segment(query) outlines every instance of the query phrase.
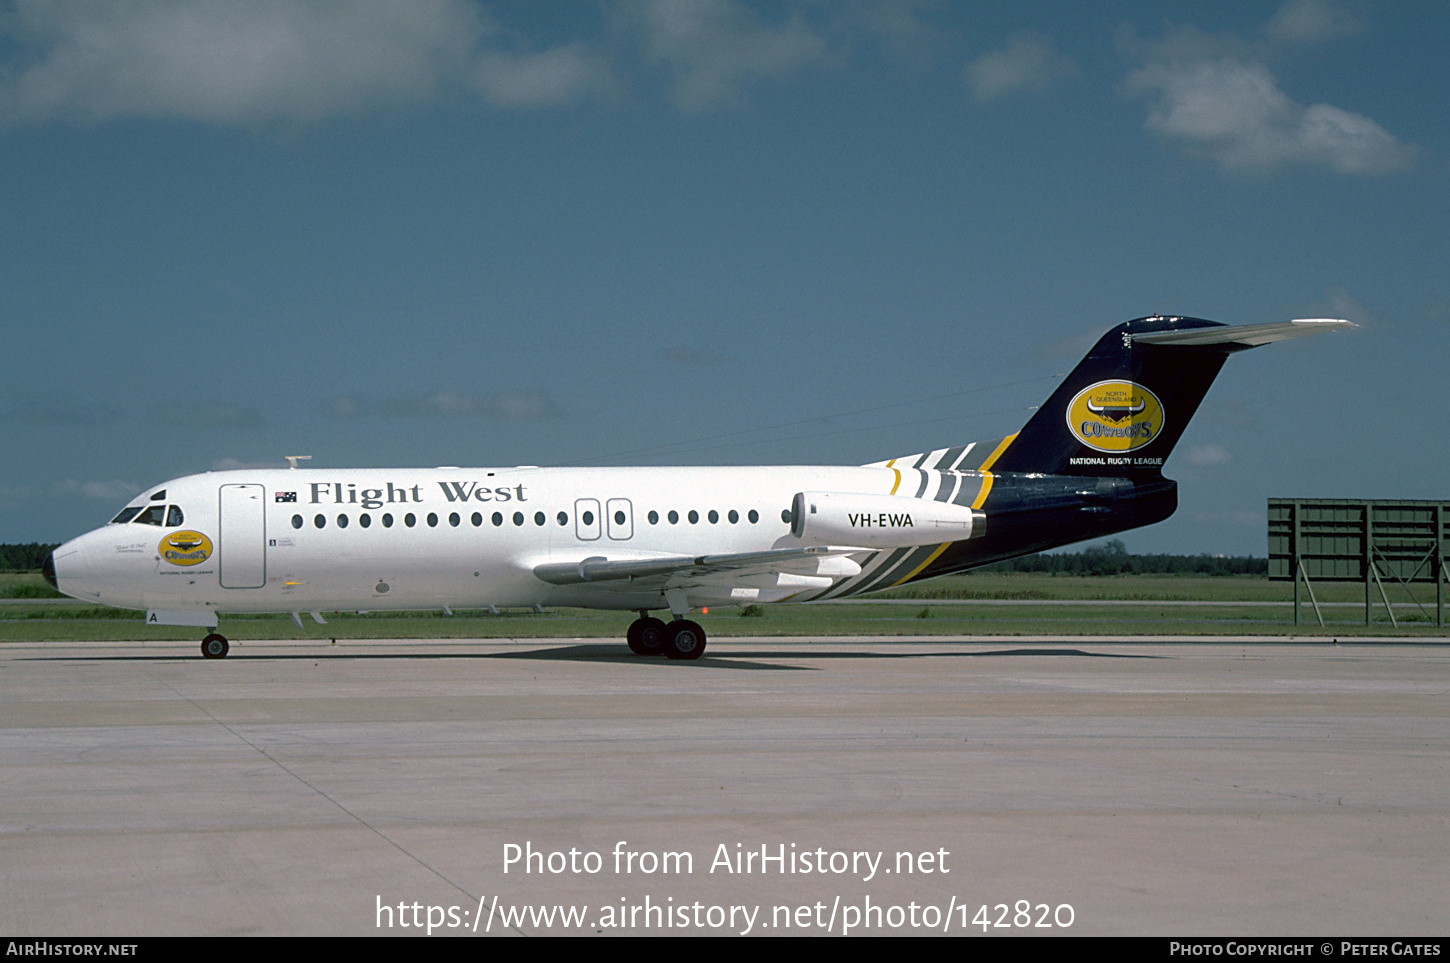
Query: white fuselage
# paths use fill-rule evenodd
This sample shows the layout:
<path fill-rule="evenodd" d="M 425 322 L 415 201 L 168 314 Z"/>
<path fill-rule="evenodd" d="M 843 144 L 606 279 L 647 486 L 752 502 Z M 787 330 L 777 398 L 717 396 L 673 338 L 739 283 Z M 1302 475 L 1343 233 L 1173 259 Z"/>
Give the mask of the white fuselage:
<path fill-rule="evenodd" d="M 554 585 L 535 577 L 536 566 L 599 557 L 618 559 L 746 553 L 799 545 L 789 524 L 792 498 L 803 489 L 885 496 L 900 488 L 901 473 L 884 467 L 590 468 L 271 470 L 214 472 L 171 480 L 132 501 L 144 517 L 107 525 L 66 543 L 54 552 L 57 586 L 65 594 L 123 608 L 238 613 L 571 605 L 626 609 L 662 606 L 660 589 L 634 593 L 620 585 Z M 738 585 L 695 589 L 691 605 L 741 599 Z M 776 579 L 761 600 L 780 599 Z"/>

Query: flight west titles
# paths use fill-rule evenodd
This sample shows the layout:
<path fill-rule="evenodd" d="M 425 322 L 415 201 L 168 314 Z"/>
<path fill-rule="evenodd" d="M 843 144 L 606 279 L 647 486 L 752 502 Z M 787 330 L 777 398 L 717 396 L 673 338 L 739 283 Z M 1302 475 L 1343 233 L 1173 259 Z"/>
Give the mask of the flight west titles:
<path fill-rule="evenodd" d="M 381 487 L 359 488 L 356 483 L 312 482 L 310 486 L 310 504 L 349 504 L 376 510 L 390 504 L 424 503 L 424 485 L 397 486 L 390 482 Z M 526 486 L 521 484 L 510 486 L 488 487 L 475 482 L 437 481 L 447 502 L 494 502 L 527 501 Z M 278 492 L 277 501 L 295 500 L 282 497 L 291 494 Z"/>

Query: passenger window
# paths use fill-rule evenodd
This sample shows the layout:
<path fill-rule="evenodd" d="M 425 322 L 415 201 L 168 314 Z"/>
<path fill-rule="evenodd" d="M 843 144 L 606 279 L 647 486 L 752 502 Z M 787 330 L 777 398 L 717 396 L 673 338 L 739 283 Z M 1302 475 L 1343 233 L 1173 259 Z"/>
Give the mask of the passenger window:
<path fill-rule="evenodd" d="M 481 513 L 475 512 L 471 516 L 471 522 L 474 527 L 481 527 L 483 523 L 483 517 Z"/>
<path fill-rule="evenodd" d="M 557 521 L 560 526 L 567 526 L 568 522 L 568 516 L 566 512 L 560 511 L 557 516 Z"/>
<path fill-rule="evenodd" d="M 668 520 L 670 524 L 677 524 L 679 520 L 679 515 L 677 511 L 671 510 L 668 514 Z"/>
<path fill-rule="evenodd" d="M 371 521 L 370 515 L 364 512 L 359 519 L 359 523 L 362 527 L 366 528 L 370 527 Z"/>
<path fill-rule="evenodd" d="M 516 526 L 522 526 L 524 523 L 524 515 L 520 512 L 515 512 L 513 515 L 513 521 Z"/>
<path fill-rule="evenodd" d="M 716 524 L 719 520 L 719 513 L 715 510 L 710 510 L 708 513 L 708 519 L 711 524 Z"/>
<path fill-rule="evenodd" d="M 648 514 L 648 520 L 651 525 L 658 524 L 659 520 L 659 515 L 657 511 L 651 510 Z"/>
<path fill-rule="evenodd" d="M 141 507 L 126 507 L 110 522 L 113 524 L 120 524 L 129 522 L 141 511 Z"/>
<path fill-rule="evenodd" d="M 394 519 L 390 513 L 385 513 L 382 517 L 383 527 L 388 528 L 392 527 Z"/>
<path fill-rule="evenodd" d="M 326 519 L 324 515 L 319 514 L 314 517 L 314 523 L 316 528 L 321 529 L 325 528 L 326 524 Z"/>
<path fill-rule="evenodd" d="M 461 520 L 459 513 L 451 513 L 449 517 L 449 522 L 452 527 L 459 527 Z"/>
<path fill-rule="evenodd" d="M 753 524 L 757 523 L 759 519 L 759 515 L 757 510 L 752 509 L 748 513 L 748 521 Z"/>
<path fill-rule="evenodd" d="M 427 516 L 427 524 L 431 527 L 436 527 L 438 523 L 438 516 L 434 513 L 429 513 Z"/>
<path fill-rule="evenodd" d="M 161 526 L 163 521 L 165 510 L 165 505 L 154 505 L 146 508 L 137 515 L 133 521 L 134 523 Z"/>
<path fill-rule="evenodd" d="M 739 513 L 735 510 L 731 509 L 728 514 L 728 519 L 731 524 L 736 524 L 739 520 Z"/>
<path fill-rule="evenodd" d="M 412 513 L 407 513 L 404 517 L 404 525 L 410 528 L 415 526 L 416 522 L 416 516 Z"/>
<path fill-rule="evenodd" d="M 535 513 L 534 519 L 536 526 L 543 526 L 546 522 L 546 515 L 541 511 Z"/>
<path fill-rule="evenodd" d="M 691 510 L 688 514 L 688 519 L 691 524 L 696 524 L 699 520 L 699 513 L 695 510 Z"/>
<path fill-rule="evenodd" d="M 339 528 L 347 528 L 349 520 L 347 514 L 339 514 L 337 517 L 337 523 Z"/>
<path fill-rule="evenodd" d="M 291 521 L 293 529 L 299 529 L 303 527 L 304 521 L 301 515 L 293 515 Z"/>
<path fill-rule="evenodd" d="M 492 524 L 496 527 L 502 526 L 504 520 L 501 512 L 493 512 L 491 518 Z"/>

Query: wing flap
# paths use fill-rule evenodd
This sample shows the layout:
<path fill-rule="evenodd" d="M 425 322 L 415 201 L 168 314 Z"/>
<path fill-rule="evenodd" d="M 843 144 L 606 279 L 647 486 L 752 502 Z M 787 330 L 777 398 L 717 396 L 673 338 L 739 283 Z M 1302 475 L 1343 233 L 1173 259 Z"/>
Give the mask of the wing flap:
<path fill-rule="evenodd" d="M 556 585 L 566 585 L 680 575 L 701 577 L 729 572 L 739 573 L 788 571 L 792 562 L 813 559 L 822 559 L 870 550 L 861 548 L 826 546 L 808 546 L 799 548 L 777 549 L 757 552 L 695 556 L 665 556 L 654 558 L 609 559 L 602 556 L 592 556 L 576 562 L 551 562 L 535 565 L 531 571 L 541 580 Z M 848 574 L 843 567 L 841 575 Z"/>

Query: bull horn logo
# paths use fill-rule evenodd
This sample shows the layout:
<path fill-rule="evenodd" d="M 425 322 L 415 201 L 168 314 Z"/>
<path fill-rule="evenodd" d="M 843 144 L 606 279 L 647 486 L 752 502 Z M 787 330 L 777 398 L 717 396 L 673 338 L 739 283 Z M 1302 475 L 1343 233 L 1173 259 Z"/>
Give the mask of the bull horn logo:
<path fill-rule="evenodd" d="M 1137 404 L 1126 406 L 1096 405 L 1089 396 L 1086 402 L 1086 406 L 1089 411 L 1113 422 L 1119 422 L 1145 410 L 1147 404 L 1146 400 L 1140 400 Z"/>

